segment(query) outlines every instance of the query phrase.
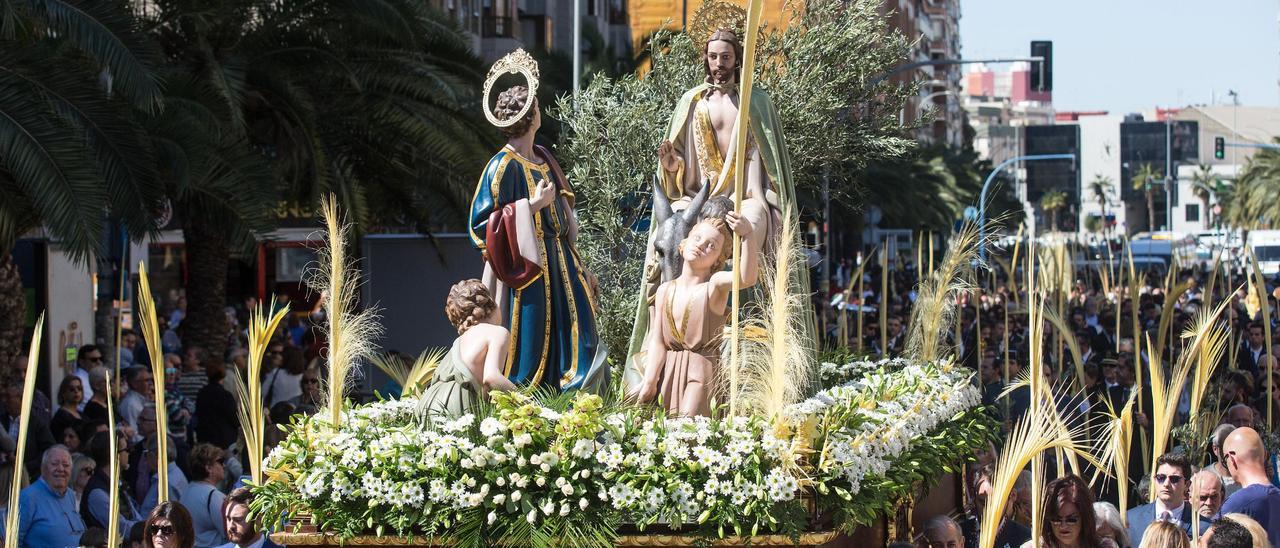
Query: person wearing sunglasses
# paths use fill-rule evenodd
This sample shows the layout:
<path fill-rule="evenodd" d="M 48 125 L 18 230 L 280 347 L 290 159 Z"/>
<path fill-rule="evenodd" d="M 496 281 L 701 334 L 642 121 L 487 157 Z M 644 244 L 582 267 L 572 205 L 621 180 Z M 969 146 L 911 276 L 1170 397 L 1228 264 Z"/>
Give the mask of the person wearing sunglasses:
<path fill-rule="evenodd" d="M 80 346 L 77 352 L 75 368 L 73 372 L 74 376 L 80 379 L 83 391 L 82 398 L 78 403 L 77 411 L 83 411 L 86 404 L 94 395 L 90 383 L 89 373 L 94 367 L 105 366 L 104 354 L 98 346 L 91 344 Z"/>
<path fill-rule="evenodd" d="M 152 511 L 147 519 L 144 531 L 143 544 L 145 548 L 194 548 L 194 538 L 191 517 L 187 510 L 179 502 L 167 501 L 156 506 Z"/>
<path fill-rule="evenodd" d="M 1101 543 L 1096 530 L 1096 517 L 1094 513 L 1093 498 L 1088 486 L 1079 476 L 1068 475 L 1052 481 L 1046 486 L 1043 502 L 1045 513 L 1041 526 L 1040 536 L 1043 548 L 1100 548 Z"/>
<path fill-rule="evenodd" d="M 1191 474 L 1191 466 L 1186 457 L 1178 454 L 1166 453 L 1157 459 L 1151 486 L 1156 492 L 1156 501 L 1132 508 L 1126 513 L 1130 537 L 1136 545 L 1142 545 L 1142 539 L 1149 525 L 1158 522 L 1169 522 L 1179 527 L 1189 539 L 1192 535 L 1191 528 L 1198 525 L 1192 515 L 1193 511 L 1192 504 L 1187 504 L 1186 498 Z M 1208 524 L 1206 520 L 1199 520 L 1198 533 L 1203 533 Z"/>

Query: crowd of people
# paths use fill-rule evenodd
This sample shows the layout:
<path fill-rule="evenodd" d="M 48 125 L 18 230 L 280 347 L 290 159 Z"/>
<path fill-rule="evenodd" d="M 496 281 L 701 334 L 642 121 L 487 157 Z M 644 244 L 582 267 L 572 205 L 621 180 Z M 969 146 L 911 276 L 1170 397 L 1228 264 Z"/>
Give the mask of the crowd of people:
<path fill-rule="evenodd" d="M 1059 291 L 1047 303 L 1066 323 L 1065 331 L 1046 323 L 1038 359 L 1058 410 L 1065 418 L 1087 425 L 1085 436 L 1100 436 L 1101 414 L 1122 408 L 1132 395 L 1135 407 L 1127 478 L 1107 478 L 1086 465 L 1078 476 L 1052 464 L 1046 465 L 1041 500 L 1032 501 L 1032 473 L 1026 470 L 1016 480 L 997 535 L 996 548 L 1018 548 L 1031 542 L 1031 505 L 1042 507 L 1041 546 L 1054 547 L 1178 548 L 1194 542 L 1213 547 L 1280 547 L 1280 478 L 1276 473 L 1276 422 L 1280 420 L 1280 370 L 1276 370 L 1280 347 L 1273 280 L 1265 290 L 1250 294 L 1244 265 L 1222 268 L 1215 276 L 1208 265 L 1198 265 L 1167 273 L 1154 270 L 1139 273 L 1135 293 L 1128 279 L 1086 268 L 1074 269 L 1074 285 L 1046 289 Z M 1031 389 L 1016 382 L 1031 364 L 1025 271 L 1006 272 L 993 260 L 994 270 L 979 271 L 971 288 L 958 297 L 958 325 L 946 338 L 962 365 L 973 368 L 985 404 L 1007 433 L 1029 411 Z M 865 267 L 860 285 L 856 266 L 845 260 L 834 272 L 823 316 L 825 343 L 878 357 L 897 357 L 905 353 L 920 272 L 907 257 L 885 272 L 873 262 Z M 1221 317 L 1231 338 L 1199 409 L 1190 409 L 1189 387 L 1182 390 L 1166 455 L 1151 454 L 1153 410 L 1150 369 L 1156 343 L 1135 344 L 1135 332 L 1154 342 L 1163 326 L 1167 337 L 1156 362 L 1167 374 L 1189 349 L 1182 333 L 1193 324 L 1200 310 L 1225 305 Z M 984 503 L 992 490 L 998 449 L 993 445 L 965 475 L 967 506 L 959 517 L 937 515 L 923 527 L 921 546 L 977 548 Z M 1130 505 L 1122 521 L 1118 505 L 1122 488 Z M 1078 368 L 1069 343 L 1077 343 L 1082 367 Z M 1257 295 L 1266 295 L 1265 309 Z M 1194 416 L 1199 428 L 1188 426 Z"/>
<path fill-rule="evenodd" d="M 154 379 L 146 345 L 135 332 L 123 330 L 119 352 L 120 379 L 115 379 L 115 353 L 91 344 L 78 348 L 52 399 L 37 389 L 23 433 L 23 380 L 27 356 L 17 356 L 3 372 L 4 411 L 0 417 L 0 512 L 10 509 L 8 488 L 15 473 L 21 476 L 18 541 L 21 546 L 105 546 L 111 510 L 112 435 L 120 468 L 116 517 L 121 537 L 129 546 L 257 548 L 275 546 L 247 516 L 253 494 L 243 486 L 249 466 L 238 417 L 237 380 L 245 381 L 248 343 L 243 328 L 256 301 L 247 298 L 243 310 L 228 309 L 229 343 L 226 355 L 214 357 L 198 346 L 183 343 L 181 323 L 185 315 L 185 302 L 177 299 L 161 318 L 163 379 Z M 265 353 L 260 382 L 266 423 L 267 450 L 283 436 L 275 425 L 287 424 L 297 415 L 315 414 L 323 400 L 319 357 L 323 343 L 309 326 L 311 312 L 290 313 L 291 321 L 272 336 Z M 160 446 L 157 419 L 161 412 L 167 420 L 168 501 L 160 502 L 157 452 Z M 25 462 L 15 464 L 16 440 L 26 438 Z M 115 432 L 109 430 L 107 394 L 113 393 Z M 164 407 L 156 407 L 155 382 L 163 382 Z"/>

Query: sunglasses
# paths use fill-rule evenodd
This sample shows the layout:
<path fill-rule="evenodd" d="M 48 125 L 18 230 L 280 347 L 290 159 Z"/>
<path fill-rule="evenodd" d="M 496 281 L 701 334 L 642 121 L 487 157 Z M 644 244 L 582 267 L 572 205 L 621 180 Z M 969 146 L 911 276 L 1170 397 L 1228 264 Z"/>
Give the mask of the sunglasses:
<path fill-rule="evenodd" d="M 1050 522 L 1055 525 L 1076 525 L 1080 523 L 1080 517 L 1077 515 L 1073 515 L 1071 516 L 1052 518 L 1051 517 Z"/>
<path fill-rule="evenodd" d="M 303 382 L 305 384 L 318 384 L 320 383 L 319 379 L 304 379 Z"/>
<path fill-rule="evenodd" d="M 1154 478 L 1156 482 L 1162 484 L 1167 482 L 1172 485 L 1176 485 L 1180 483 L 1183 478 L 1178 475 L 1174 475 L 1156 474 Z"/>
<path fill-rule="evenodd" d="M 152 536 L 171 537 L 175 534 L 175 528 L 171 525 L 152 525 L 150 528 L 150 533 Z"/>
<path fill-rule="evenodd" d="M 102 363 L 104 360 L 102 356 L 98 356 L 94 357 L 86 357 L 85 359 L 90 362 L 93 363 Z"/>
<path fill-rule="evenodd" d="M 88 475 L 92 475 L 95 471 L 95 468 L 91 467 L 86 467 L 81 470 L 82 474 Z"/>

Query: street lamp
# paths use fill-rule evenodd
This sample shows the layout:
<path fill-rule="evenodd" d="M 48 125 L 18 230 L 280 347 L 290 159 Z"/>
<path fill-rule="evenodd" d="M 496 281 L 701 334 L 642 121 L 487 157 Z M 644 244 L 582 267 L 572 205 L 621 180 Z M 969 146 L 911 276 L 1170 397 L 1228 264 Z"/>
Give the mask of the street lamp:
<path fill-rule="evenodd" d="M 982 188 L 980 195 L 978 228 L 979 226 L 979 251 L 980 259 L 986 261 L 985 239 L 987 195 L 990 185 L 998 174 L 1009 165 L 1021 161 L 1036 161 L 1066 159 L 1076 160 L 1076 155 L 1071 153 L 1047 154 L 1016 156 L 1005 161 L 996 166 L 987 177 Z"/>

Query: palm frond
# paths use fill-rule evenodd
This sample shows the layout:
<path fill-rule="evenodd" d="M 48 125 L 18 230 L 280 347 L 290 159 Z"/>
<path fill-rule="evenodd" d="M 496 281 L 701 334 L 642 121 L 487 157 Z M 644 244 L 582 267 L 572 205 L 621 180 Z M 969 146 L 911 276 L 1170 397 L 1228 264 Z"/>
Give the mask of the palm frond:
<path fill-rule="evenodd" d="M 103 224 L 103 205 L 106 201 L 101 175 L 79 133 L 57 122 L 58 117 L 25 80 L 17 80 L 11 72 L 0 72 L 0 172 L 6 172 L 14 183 L 10 191 L 19 194 L 20 198 L 4 197 L 6 202 L 11 199 L 28 201 L 40 222 L 58 237 L 75 261 L 86 261 L 93 252 L 99 251 Z"/>
<path fill-rule="evenodd" d="M 113 390 L 108 390 L 106 397 L 108 415 L 107 415 L 109 439 L 109 448 L 112 456 L 106 464 L 109 468 L 108 476 L 110 483 L 109 492 L 109 516 L 119 516 L 119 505 L 120 501 L 119 494 L 121 470 L 117 445 L 119 441 L 119 435 L 116 430 L 116 424 L 114 412 L 114 397 Z M 107 546 L 119 546 L 120 533 L 119 528 L 120 522 L 116 519 L 111 519 L 108 528 L 108 541 Z M 106 382 L 109 387 L 114 386 L 110 371 L 106 375 Z"/>
<path fill-rule="evenodd" d="M 5 531 L 19 531 L 19 517 L 21 513 L 19 507 L 23 476 L 22 469 L 23 463 L 27 462 L 26 456 L 28 435 L 19 435 L 16 440 L 16 447 L 9 496 L 10 501 L 5 524 Z M 41 344 L 45 316 L 42 312 L 36 323 L 28 351 L 28 358 L 24 378 L 21 409 L 28 410 L 32 409 L 37 381 Z M 29 412 L 20 413 L 18 432 L 27 432 L 33 414 Z M 5 548 L 18 548 L 19 534 L 7 534 L 5 538 Z"/>
<path fill-rule="evenodd" d="M 906 353 L 921 361 L 932 362 L 943 356 L 946 349 L 942 338 L 945 331 L 956 319 L 955 296 L 961 291 L 969 289 L 972 284 L 964 279 L 963 275 L 975 259 L 979 236 L 978 226 L 973 223 L 967 223 L 952 237 L 948 250 L 939 266 L 920 287 L 919 295 L 912 312 Z"/>
<path fill-rule="evenodd" d="M 157 467 L 156 467 L 159 502 L 166 502 L 169 496 L 168 467 L 168 415 L 165 402 L 165 361 L 163 357 L 155 300 L 150 288 L 145 261 L 139 263 L 139 283 L 138 290 L 139 322 L 141 330 L 151 361 L 151 371 L 155 380 L 153 398 L 156 410 Z"/>
<path fill-rule="evenodd" d="M 232 375 L 236 389 L 237 409 L 242 435 L 245 441 L 245 448 L 248 454 L 252 481 L 256 485 L 262 485 L 262 464 L 265 456 L 264 445 L 264 402 L 261 395 L 261 384 L 255 381 L 246 384 L 239 375 Z M 247 332 L 248 336 L 248 350 L 246 378 L 251 379 L 260 379 L 264 355 L 273 335 L 288 313 L 288 307 L 277 307 L 274 295 L 264 309 L 262 302 L 251 313 Z"/>
<path fill-rule="evenodd" d="M 354 365 L 372 353 L 373 341 L 381 331 L 375 310 L 369 308 L 357 312 L 356 293 L 359 283 L 359 272 L 347 258 L 347 233 L 351 227 L 342 219 L 335 196 L 331 196 L 323 203 L 322 212 L 326 223 L 327 241 L 320 254 L 320 268 L 313 271 L 309 284 L 322 294 L 328 323 L 326 333 L 329 344 L 327 389 L 329 410 L 332 427 L 339 428 L 343 399 L 349 377 L 356 372 Z"/>
<path fill-rule="evenodd" d="M 111 89 L 127 97 L 134 106 L 149 114 L 157 113 L 162 107 L 161 87 L 151 71 L 151 61 L 157 58 L 159 53 L 153 42 L 145 37 L 128 9 L 123 9 L 119 3 L 90 0 L 24 0 L 30 4 L 31 13 L 37 16 L 55 33 L 66 38 L 70 44 L 86 53 L 108 69 L 111 80 Z"/>
<path fill-rule="evenodd" d="M 744 323 L 743 332 L 759 331 L 765 334 L 760 341 L 752 341 L 744 337 L 741 344 L 741 386 L 737 408 L 754 410 L 753 412 L 766 417 L 776 417 L 787 406 L 804 398 L 814 371 L 812 354 L 809 350 L 815 342 L 805 336 L 805 313 L 808 306 L 808 296 L 790 290 L 791 269 L 804 263 L 803 252 L 798 248 L 795 221 L 784 221 L 778 237 L 775 265 L 761 264 L 762 293 L 768 296 L 758 312 Z M 790 219 L 785 213 L 782 219 Z"/>
<path fill-rule="evenodd" d="M 132 237 L 140 237 L 155 228 L 153 219 L 163 197 L 163 188 L 157 176 L 153 154 L 137 117 L 121 102 L 111 100 L 101 92 L 95 78 L 52 62 L 38 50 L 8 53 L 0 51 L 0 72 L 28 85 L 32 92 L 43 98 L 74 128 L 83 131 L 85 142 L 93 152 L 104 180 L 112 213 L 121 218 Z M 16 70 L 19 65 L 33 70 Z"/>

